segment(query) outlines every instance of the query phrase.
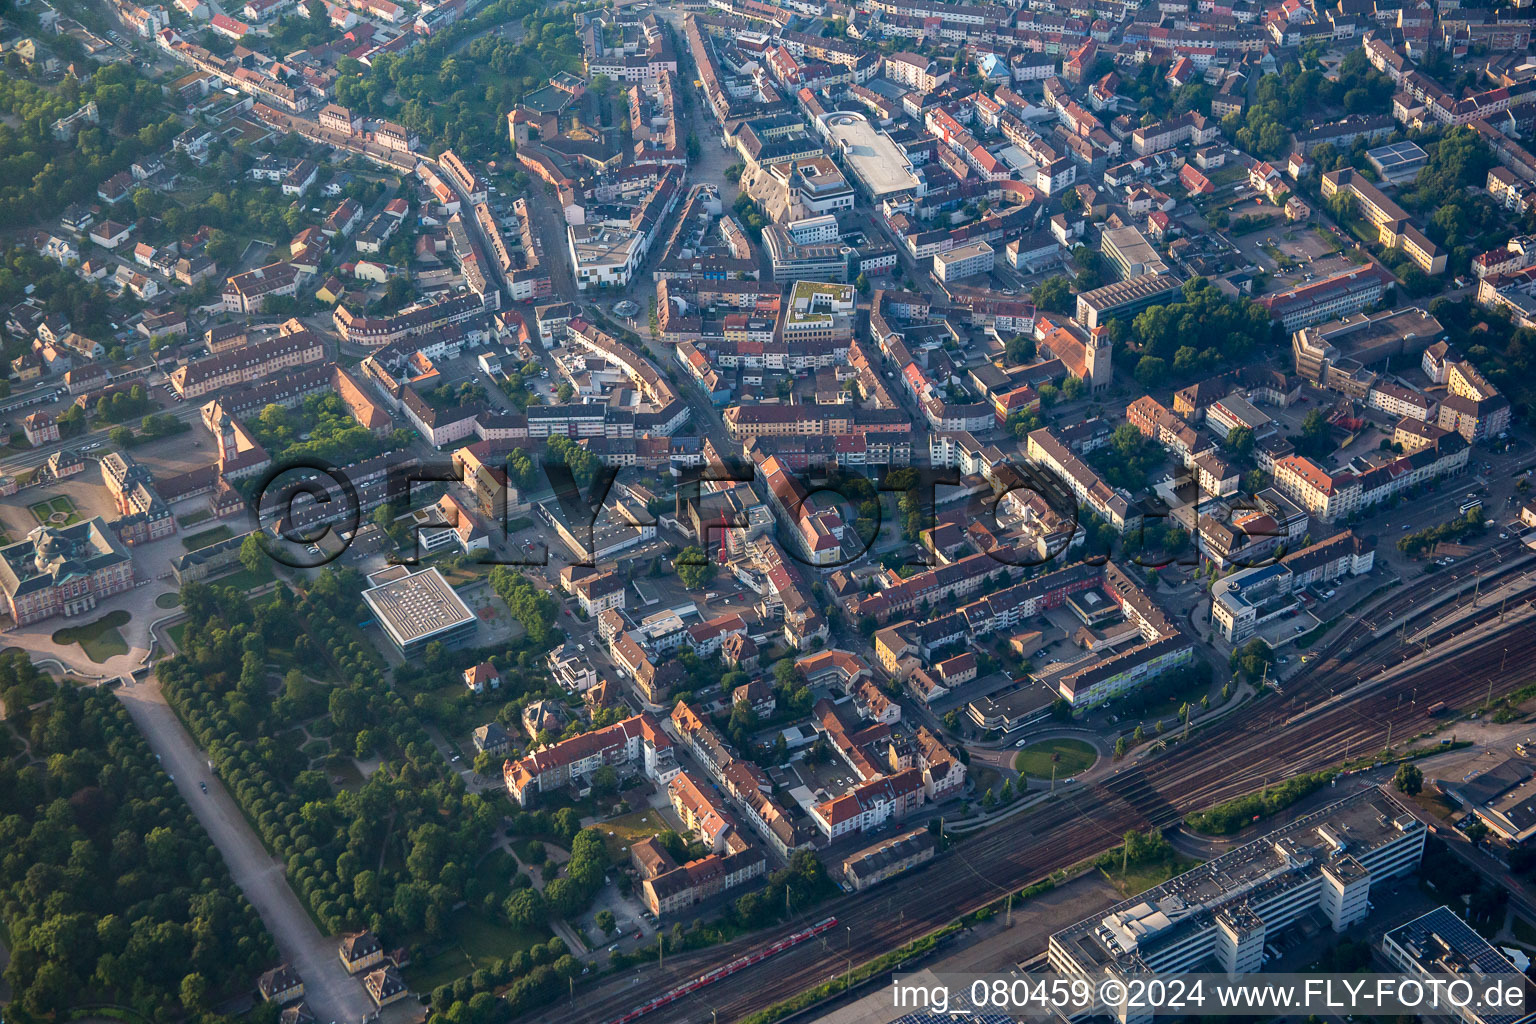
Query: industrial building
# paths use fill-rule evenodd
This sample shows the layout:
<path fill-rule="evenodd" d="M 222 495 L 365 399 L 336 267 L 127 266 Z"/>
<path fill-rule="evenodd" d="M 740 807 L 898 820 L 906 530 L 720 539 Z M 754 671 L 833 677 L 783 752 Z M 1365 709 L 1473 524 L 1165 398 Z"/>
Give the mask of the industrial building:
<path fill-rule="evenodd" d="M 1524 978 L 1518 968 L 1459 917 L 1448 907 L 1442 906 L 1389 931 L 1383 936 L 1382 949 L 1386 959 L 1406 974 L 1426 982 L 1433 978 L 1456 976 L 1472 981 L 1481 981 L 1492 976 L 1505 975 L 1513 985 L 1524 985 Z M 1469 1005 L 1456 1007 L 1453 1012 L 1466 1024 L 1515 1024 L 1528 1015 L 1515 1010 L 1498 1011 Z"/>
<path fill-rule="evenodd" d="M 1095 981 L 1141 973 L 1222 972 L 1239 975 L 1261 970 L 1265 944 L 1275 934 L 1308 913 L 1317 912 L 1339 933 L 1367 916 L 1373 884 L 1415 870 L 1421 859 L 1428 829 L 1384 789 L 1368 789 L 1323 808 L 1108 909 L 1102 916 L 1086 919 L 1050 936 L 1049 963 L 1060 974 Z M 1149 1012 L 1102 1007 L 1122 1022 L 1151 1019 Z"/>

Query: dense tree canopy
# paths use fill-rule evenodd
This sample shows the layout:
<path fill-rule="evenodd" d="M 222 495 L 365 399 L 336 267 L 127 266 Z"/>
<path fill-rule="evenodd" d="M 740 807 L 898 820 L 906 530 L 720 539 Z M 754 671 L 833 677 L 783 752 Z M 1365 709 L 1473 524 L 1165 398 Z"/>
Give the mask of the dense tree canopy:
<path fill-rule="evenodd" d="M 289 409 L 279 405 L 269 405 L 246 423 L 263 446 L 278 463 L 290 463 L 302 459 L 316 459 L 339 466 L 373 456 L 393 445 L 403 446 L 408 438 L 401 436 L 389 440 L 377 437 L 356 420 L 342 399 L 333 392 L 307 396 L 298 409 Z"/>
<path fill-rule="evenodd" d="M 85 84 L 70 76 L 56 88 L 46 89 L 19 75 L 0 75 L 0 111 L 21 123 L 0 123 L 0 224 L 15 226 L 58 212 L 70 202 L 94 200 L 96 188 L 102 181 L 127 168 L 140 156 L 160 149 L 182 130 L 179 120 L 165 112 L 159 88 L 141 77 L 130 63 L 102 64 Z M 57 140 L 50 129 L 54 120 L 67 116 L 89 101 L 97 102 L 101 124 L 85 126 L 73 140 Z"/>
<path fill-rule="evenodd" d="M 1273 341 L 1276 329 L 1265 309 L 1247 298 L 1232 300 L 1203 277 L 1184 282 L 1181 300 L 1149 307 L 1131 321 L 1130 334 L 1143 356 L 1163 359 L 1177 377 L 1216 371 L 1225 366 L 1238 365 Z M 1115 329 L 1123 338 L 1124 327 Z"/>
<path fill-rule="evenodd" d="M 512 149 L 505 116 L 525 95 L 546 86 L 550 77 L 561 71 L 581 72 L 580 51 L 570 10 L 546 8 L 534 0 L 498 0 L 471 17 L 438 32 L 403 54 L 376 55 L 369 68 L 348 57 L 339 61 L 335 101 L 373 116 L 390 118 L 419 133 L 435 151 L 451 148 L 485 159 L 506 158 Z M 522 39 L 485 29 L 521 19 Z M 476 37 L 461 50 L 464 39 Z"/>
<path fill-rule="evenodd" d="M 269 848 L 285 862 L 290 881 L 327 930 L 367 927 L 397 936 L 415 931 L 441 935 L 452 907 L 462 899 L 478 900 L 496 880 L 482 879 L 471 870 L 496 825 L 497 815 L 489 803 L 465 792 L 461 778 L 448 769 L 406 702 L 384 684 L 382 662 L 353 629 L 363 616 L 359 582 L 352 570 L 327 570 L 296 605 L 284 591 L 255 607 L 235 588 L 188 584 L 181 593 L 187 620 L 180 653 L 157 667 L 164 690 Z M 333 790 L 324 772 L 312 770 L 289 729 L 318 713 L 334 750 L 383 756 L 383 763 L 360 787 Z M 268 651 L 287 651 L 294 668 L 274 687 Z M 306 675 L 317 673 L 342 680 L 334 685 L 308 682 Z"/>
<path fill-rule="evenodd" d="M 21 655 L 0 656 L 0 692 L 12 714 L 9 723 L 30 745 L 24 758 L 0 760 L 0 915 L 6 924 L 11 960 L 5 976 L 14 993 L 7 1019 L 36 1019 L 90 1002 L 127 1003 L 151 1019 L 202 1018 L 207 997 L 243 990 L 257 972 L 271 965 L 276 952 L 253 910 L 236 889 L 220 857 L 110 690 L 55 687 Z M 17 699 L 47 696 L 54 699 L 34 712 L 17 714 Z M 0 751 L 10 743 L 6 727 L 0 724 Z"/>
<path fill-rule="evenodd" d="M 1383 109 L 1393 93 L 1393 83 L 1371 66 L 1363 51 L 1356 49 L 1342 61 L 1336 79 L 1331 79 L 1317 68 L 1303 68 L 1294 62 L 1286 63 L 1278 74 L 1269 74 L 1260 79 L 1255 89 L 1254 100 L 1244 111 L 1231 113 L 1222 121 L 1222 126 L 1243 149 L 1260 157 L 1271 158 L 1283 156 L 1289 147 L 1291 133 L 1308 126 L 1326 123 L 1344 113 L 1362 113 Z"/>

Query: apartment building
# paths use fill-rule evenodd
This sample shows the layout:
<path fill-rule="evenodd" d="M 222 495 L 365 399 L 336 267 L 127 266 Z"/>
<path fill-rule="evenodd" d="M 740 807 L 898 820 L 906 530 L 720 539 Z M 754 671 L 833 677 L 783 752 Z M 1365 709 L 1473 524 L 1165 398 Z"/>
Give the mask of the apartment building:
<path fill-rule="evenodd" d="M 1346 270 L 1319 281 L 1307 282 L 1287 290 L 1262 296 L 1259 301 L 1286 331 L 1293 332 L 1314 324 L 1360 312 L 1378 302 L 1386 289 L 1395 283 L 1395 278 L 1374 264 Z"/>
<path fill-rule="evenodd" d="M 1325 199 L 1340 194 L 1350 197 L 1366 220 L 1377 229 L 1380 243 L 1387 247 L 1399 247 L 1427 274 L 1441 274 L 1445 268 L 1448 254 L 1411 222 L 1406 212 L 1371 182 L 1351 168 L 1342 168 L 1323 175 L 1321 182 L 1321 193 Z"/>
<path fill-rule="evenodd" d="M 265 341 L 188 362 L 171 373 L 170 382 L 180 396 L 187 399 L 197 398 L 221 389 L 249 383 L 276 372 L 321 361 L 326 356 L 322 337 L 309 329 L 299 329 Z"/>
<path fill-rule="evenodd" d="M 671 714 L 672 723 L 679 740 L 741 811 L 763 840 L 786 859 L 793 850 L 811 844 L 813 826 L 807 821 L 797 821 L 771 795 L 772 786 L 767 777 L 754 765 L 736 758 L 723 738 L 697 711 L 680 701 Z"/>
<path fill-rule="evenodd" d="M 1113 488 L 1054 435 L 1049 428 L 1039 428 L 1028 435 L 1026 455 L 1029 460 L 1054 472 L 1072 492 L 1080 503 L 1088 508 L 1102 520 L 1122 534 L 1140 528 L 1144 513 L 1140 506 L 1124 493 Z"/>
<path fill-rule="evenodd" d="M 832 840 L 860 831 L 872 831 L 891 821 L 900 821 L 923 805 L 926 799 L 921 770 L 909 768 L 891 775 L 876 778 L 858 785 L 848 792 L 820 803 L 809 809 L 811 819 L 826 838 Z"/>
<path fill-rule="evenodd" d="M 1426 438 L 1423 446 L 1360 474 L 1347 470 L 1331 473 L 1304 456 L 1288 455 L 1275 460 L 1273 472 L 1277 488 L 1320 520 L 1331 521 L 1374 506 L 1425 482 L 1465 470 L 1470 457 L 1469 443 L 1460 433 L 1446 432 L 1434 438 Z"/>
<path fill-rule="evenodd" d="M 263 304 L 267 298 L 291 296 L 295 294 L 299 286 L 308 276 L 292 263 L 275 263 L 228 278 L 222 294 L 224 311 L 250 316 L 261 312 Z"/>
<path fill-rule="evenodd" d="M 1374 566 L 1374 544 L 1347 530 L 1286 555 L 1269 565 L 1255 565 L 1218 580 L 1213 589 L 1213 620 L 1227 641 L 1235 645 L 1245 643 L 1264 624 L 1286 615 L 1299 605 L 1294 595 L 1309 586 L 1328 583 L 1346 576 L 1368 573 Z"/>
<path fill-rule="evenodd" d="M 1132 150 L 1138 157 L 1173 148 L 1188 143 L 1200 146 L 1212 141 L 1219 133 L 1219 126 L 1215 121 L 1196 112 L 1190 112 L 1155 124 L 1137 129 L 1131 135 Z"/>
<path fill-rule="evenodd" d="M 341 339 L 348 342 L 379 348 L 410 338 L 463 324 L 482 316 L 487 312 L 486 302 L 479 295 L 468 293 L 404 311 L 389 317 L 377 318 L 352 313 L 345 305 L 338 305 L 331 318 Z"/>
<path fill-rule="evenodd" d="M 504 782 L 510 795 L 522 807 L 532 806 L 538 794 L 577 782 L 604 766 L 614 767 L 620 774 L 641 772 L 658 785 L 667 785 L 679 771 L 672 748 L 672 741 L 651 714 L 643 713 L 601 729 L 574 737 L 536 751 L 515 762 L 507 762 L 503 769 Z"/>
<path fill-rule="evenodd" d="M 910 435 L 912 428 L 910 414 L 898 409 L 863 409 L 850 403 L 832 406 L 814 405 L 738 405 L 727 408 L 723 414 L 728 435 L 735 441 L 754 437 L 836 435 Z"/>
<path fill-rule="evenodd" d="M 933 255 L 933 271 L 938 280 L 946 284 L 966 278 L 991 272 L 995 262 L 994 250 L 986 241 L 980 240 Z"/>
<path fill-rule="evenodd" d="M 883 76 L 890 80 L 923 93 L 932 92 L 949 80 L 951 71 L 934 58 L 903 51 L 886 57 L 883 64 Z"/>
<path fill-rule="evenodd" d="M 1511 408 L 1509 400 L 1468 361 L 1455 361 L 1447 366 L 1447 396 L 1440 405 L 1439 427 L 1458 433 L 1470 443 L 1490 438 L 1507 431 L 1510 422 Z"/>

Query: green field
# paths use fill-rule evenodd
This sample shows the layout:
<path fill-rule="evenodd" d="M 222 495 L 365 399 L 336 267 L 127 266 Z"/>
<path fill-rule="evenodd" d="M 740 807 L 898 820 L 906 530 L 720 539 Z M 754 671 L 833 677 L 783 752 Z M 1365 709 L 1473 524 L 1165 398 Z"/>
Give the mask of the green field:
<path fill-rule="evenodd" d="M 182 542 L 184 547 L 189 551 L 198 550 L 233 536 L 233 531 L 229 526 L 221 524 L 208 530 L 183 537 Z"/>
<path fill-rule="evenodd" d="M 207 581 L 212 585 L 233 587 L 242 591 L 249 591 L 272 582 L 275 578 L 270 563 L 264 563 L 255 573 L 242 567 L 231 573 L 211 578 Z"/>
<path fill-rule="evenodd" d="M 31 504 L 28 509 L 39 524 L 48 525 L 70 525 L 80 521 L 80 517 L 70 498 L 61 495 Z M 61 518 L 55 520 L 55 515 Z"/>
<path fill-rule="evenodd" d="M 1095 748 L 1085 741 L 1067 738 L 1057 738 L 1029 745 L 1016 755 L 1014 766 L 1022 775 L 1048 779 L 1052 777 L 1053 766 L 1057 780 L 1074 776 L 1092 767 L 1098 758 Z"/>
<path fill-rule="evenodd" d="M 612 863 L 629 863 L 629 847 L 636 841 L 673 828 L 657 809 L 649 808 L 599 823 L 594 826 L 603 832 L 603 839 Z"/>
<path fill-rule="evenodd" d="M 998 788 L 1002 780 L 1002 772 L 987 765 L 976 764 L 967 772 L 978 796 L 989 790 L 994 790 Z"/>
<path fill-rule="evenodd" d="M 419 956 L 404 971 L 404 978 L 413 991 L 426 992 L 488 965 L 493 961 L 510 957 L 516 952 L 546 941 L 551 935 L 546 929 L 525 929 L 492 922 L 467 910 L 460 910 L 449 919 L 449 937 L 442 946 L 430 953 Z"/>
<path fill-rule="evenodd" d="M 1232 184 L 1247 177 L 1247 168 L 1242 164 L 1234 161 L 1226 163 L 1221 167 L 1209 172 L 1205 172 L 1205 176 L 1218 190 L 1223 186 Z"/>
<path fill-rule="evenodd" d="M 1143 892 L 1199 865 L 1200 861 L 1176 854 L 1163 859 L 1131 866 L 1128 871 L 1111 870 L 1100 868 L 1101 872 L 1124 898 Z"/>
<path fill-rule="evenodd" d="M 128 653 L 128 646 L 118 629 L 132 618 L 127 611 L 116 610 L 93 622 L 56 631 L 52 637 L 53 643 L 62 646 L 78 644 L 91 660 L 99 663 L 115 656 Z"/>

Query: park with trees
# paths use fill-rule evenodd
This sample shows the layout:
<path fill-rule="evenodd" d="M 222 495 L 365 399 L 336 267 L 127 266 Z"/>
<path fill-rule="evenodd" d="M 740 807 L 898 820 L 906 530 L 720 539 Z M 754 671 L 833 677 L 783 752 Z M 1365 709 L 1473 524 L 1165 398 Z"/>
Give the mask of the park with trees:
<path fill-rule="evenodd" d="M 251 601 L 235 588 L 188 583 L 180 594 L 187 617 L 175 655 L 156 666 L 164 691 L 269 849 L 284 862 L 291 884 L 326 930 L 370 928 L 395 938 L 444 936 L 452 908 L 462 900 L 479 905 L 490 882 L 469 869 L 485 848 L 500 816 L 488 801 L 466 792 L 461 777 L 450 771 L 404 698 L 385 685 L 384 664 L 352 625 L 361 619 L 360 586 L 343 571 L 328 570 L 300 597 L 281 586 L 265 600 Z M 349 770 L 353 757 L 379 760 L 366 779 Z M 305 736 L 324 737 L 324 756 L 312 757 Z"/>
<path fill-rule="evenodd" d="M 74 1008 L 95 1005 L 124 1007 L 146 1020 L 223 1021 L 210 1008 L 249 987 L 255 975 L 273 964 L 277 952 L 255 912 L 235 887 L 225 864 L 110 689 L 58 686 L 18 652 L 0 657 L 0 696 L 10 713 L 0 729 L 0 909 L 11 959 L 4 975 L 13 995 L 6 1019 L 29 1022 L 63 1018 Z"/>
<path fill-rule="evenodd" d="M 1118 346 L 1133 344 L 1139 359 L 1135 365 L 1136 380 L 1145 387 L 1152 388 L 1238 366 L 1279 342 L 1279 331 L 1264 308 L 1249 298 L 1231 299 L 1205 278 L 1195 277 L 1183 284 L 1179 300 L 1149 307 L 1129 321 L 1112 321 L 1111 333 Z"/>
<path fill-rule="evenodd" d="M 379 438 L 357 421 L 341 398 L 333 392 L 308 395 L 296 409 L 273 404 L 267 406 L 247 422 L 247 426 L 276 462 L 289 464 L 302 460 L 318 460 L 332 465 L 343 466 L 368 458 L 388 449 L 404 447 L 410 438 L 404 430 L 397 430 L 393 437 Z"/>
<path fill-rule="evenodd" d="M 161 150 L 184 126 L 166 109 L 160 87 L 143 78 L 130 62 L 102 64 L 84 80 L 69 75 L 55 87 L 45 88 L 21 74 L 0 75 L 0 112 L 8 116 L 0 128 L 0 223 L 14 228 L 55 214 L 71 202 L 93 201 L 99 183 L 128 168 L 139 157 Z M 53 122 L 72 113 L 90 101 L 97 104 L 101 123 L 85 127 L 70 139 L 57 139 L 50 128 Z"/>
<path fill-rule="evenodd" d="M 394 120 L 428 140 L 434 154 L 448 148 L 500 162 L 513 155 L 505 115 L 528 94 L 546 87 L 551 76 L 563 71 L 580 74 L 583 69 L 571 10 L 542 5 L 533 0 L 497 0 L 467 18 L 438 31 L 403 54 L 377 54 L 367 66 L 348 56 L 338 61 L 334 101 L 366 115 Z M 510 23 L 520 23 L 522 36 L 486 30 Z"/>

